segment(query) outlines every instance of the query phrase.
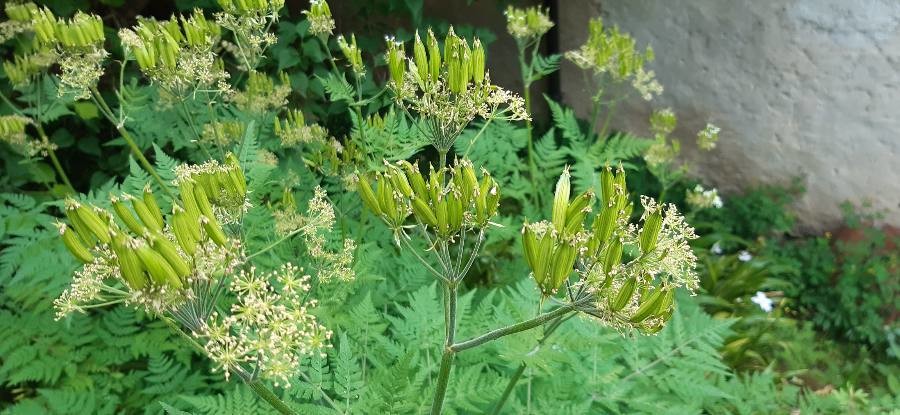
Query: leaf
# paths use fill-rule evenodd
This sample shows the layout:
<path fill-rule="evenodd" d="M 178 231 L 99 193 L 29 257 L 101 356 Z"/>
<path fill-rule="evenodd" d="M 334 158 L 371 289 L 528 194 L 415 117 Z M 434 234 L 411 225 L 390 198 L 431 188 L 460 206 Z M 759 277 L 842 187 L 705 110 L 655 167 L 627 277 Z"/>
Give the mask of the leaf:
<path fill-rule="evenodd" d="M 562 55 L 556 54 L 545 56 L 538 54 L 532 63 L 531 71 L 532 71 L 528 79 L 528 83 L 534 82 L 558 70 Z"/>
<path fill-rule="evenodd" d="M 320 76 L 316 76 L 322 83 L 326 93 L 329 95 L 330 100 L 335 101 L 346 101 L 350 102 L 354 100 L 354 89 L 342 74 L 339 76 L 333 73 L 329 73 L 324 77 Z"/>

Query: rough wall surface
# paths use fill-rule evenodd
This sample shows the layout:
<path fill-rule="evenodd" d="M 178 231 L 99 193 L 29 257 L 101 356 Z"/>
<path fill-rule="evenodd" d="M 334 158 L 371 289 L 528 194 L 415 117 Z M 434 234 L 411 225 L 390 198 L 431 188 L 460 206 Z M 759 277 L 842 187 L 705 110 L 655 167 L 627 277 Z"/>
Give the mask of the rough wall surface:
<path fill-rule="evenodd" d="M 807 191 L 796 207 L 806 228 L 821 229 L 835 225 L 841 218 L 840 204 L 848 200 L 857 204 L 869 200 L 875 208 L 886 212 L 885 222 L 900 224 L 900 2 L 893 0 L 776 0 L 756 2 L 709 0 L 606 0 L 601 3 L 595 0 L 560 0 L 561 50 L 573 49 L 585 40 L 587 19 L 602 13 L 604 21 L 632 34 L 641 45 L 652 44 L 658 59 L 651 64 L 666 91 L 651 103 L 629 102 L 618 112 L 613 126 L 638 133 L 646 132 L 651 107 L 672 107 L 680 119 L 676 136 L 681 137 L 693 172 L 728 193 L 758 183 L 789 183 L 793 177 L 801 177 Z M 562 91 L 566 101 L 586 116 L 589 100 L 577 68 L 570 64 L 562 67 Z M 698 154 L 690 143 L 708 119 L 723 128 L 718 148 L 710 153 Z"/>

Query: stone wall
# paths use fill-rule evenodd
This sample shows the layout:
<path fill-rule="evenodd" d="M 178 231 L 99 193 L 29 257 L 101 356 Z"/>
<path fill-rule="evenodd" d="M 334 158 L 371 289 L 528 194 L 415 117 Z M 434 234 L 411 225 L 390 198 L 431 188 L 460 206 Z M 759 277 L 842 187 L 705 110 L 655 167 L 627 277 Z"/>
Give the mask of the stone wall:
<path fill-rule="evenodd" d="M 667 90 L 650 104 L 641 101 L 627 102 L 615 118 L 614 127 L 644 134 L 651 106 L 671 106 L 679 117 L 679 127 L 675 135 L 683 138 L 685 156 L 696 175 L 730 193 L 758 183 L 787 183 L 800 176 L 807 190 L 797 206 L 802 224 L 812 229 L 826 229 L 841 219 L 840 204 L 847 200 L 859 204 L 868 199 L 876 209 L 886 211 L 886 222 L 900 223 L 900 2 L 893 0 L 778 0 L 764 1 L 680 0 L 606 0 L 601 3 L 590 0 L 560 0 L 560 50 L 573 49 L 585 40 L 587 19 L 602 14 L 607 24 L 616 24 L 643 45 L 652 44 L 658 59 L 650 65 Z M 590 103 L 577 68 L 568 63 L 562 68 L 561 79 L 564 100 L 585 116 Z M 689 142 L 708 119 L 723 128 L 718 148 L 710 153 L 698 154 Z"/>

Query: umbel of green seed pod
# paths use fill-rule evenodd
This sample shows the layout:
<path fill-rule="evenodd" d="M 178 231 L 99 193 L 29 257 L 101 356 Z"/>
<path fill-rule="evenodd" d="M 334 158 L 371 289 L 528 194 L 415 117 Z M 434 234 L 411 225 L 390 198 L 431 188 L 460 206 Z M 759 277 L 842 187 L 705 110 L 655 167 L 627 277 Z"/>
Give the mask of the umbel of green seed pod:
<path fill-rule="evenodd" d="M 102 21 L 99 16 L 79 12 L 70 20 L 56 25 L 57 33 L 57 38 L 64 47 L 71 48 L 82 48 L 102 44 L 105 40 Z"/>
<path fill-rule="evenodd" d="M 32 22 L 32 27 L 35 33 L 36 39 L 40 45 L 46 46 L 54 44 L 57 40 L 57 34 L 58 28 L 61 24 L 53 14 L 46 6 L 38 10 Z"/>
<path fill-rule="evenodd" d="M 23 3 L 10 2 L 5 5 L 5 12 L 10 20 L 20 22 L 30 22 L 39 12 L 38 6 L 31 2 Z"/>

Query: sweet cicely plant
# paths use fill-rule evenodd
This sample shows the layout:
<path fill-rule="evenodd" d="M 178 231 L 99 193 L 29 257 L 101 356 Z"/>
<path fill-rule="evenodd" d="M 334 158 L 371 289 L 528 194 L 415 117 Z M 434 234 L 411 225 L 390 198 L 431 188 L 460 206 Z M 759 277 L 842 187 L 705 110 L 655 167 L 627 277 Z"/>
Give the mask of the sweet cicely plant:
<path fill-rule="evenodd" d="M 439 164 L 428 169 L 426 176 L 417 165 L 406 162 L 386 163 L 384 171 L 374 175 L 375 186 L 363 175 L 357 184 L 363 204 L 393 231 L 396 243 L 414 254 L 426 270 L 442 284 L 444 297 L 445 339 L 431 412 L 441 414 L 455 355 L 497 339 L 547 324 L 549 333 L 574 314 L 585 314 L 616 330 L 651 334 L 660 331 L 673 313 L 675 289 L 683 286 L 692 291 L 699 285 L 694 270 L 696 259 L 687 242 L 697 236 L 672 204 L 664 206 L 645 196 L 641 200 L 643 213 L 638 224 L 629 223 L 632 210 L 623 170 L 605 169 L 600 176 L 601 194 L 598 213 L 591 215 L 598 203 L 592 190 L 572 196 L 568 169 L 560 177 L 554 194 L 551 219 L 525 224 L 522 229 L 523 254 L 540 291 L 540 310 L 535 317 L 464 340 L 457 338 L 457 297 L 463 283 L 499 208 L 500 185 L 483 169 L 479 178 L 471 161 L 463 158 L 446 167 L 444 157 L 457 136 L 476 116 L 527 119 L 520 97 L 504 95 L 498 87 L 490 86 L 483 68 L 484 57 L 477 38 L 473 49 L 451 32 L 445 45 L 443 61 L 431 34 L 428 49 L 417 36 L 413 46 L 413 58 L 407 60 L 401 44 L 390 41 L 388 52 L 391 83 L 399 104 L 409 113 L 419 113 L 427 122 L 426 134 L 440 155 Z M 425 249 L 410 241 L 421 237 Z M 497 111 L 501 103 L 508 103 L 505 110 Z M 486 98 L 492 90 L 499 98 Z M 495 410 L 503 406 L 504 395 Z"/>

